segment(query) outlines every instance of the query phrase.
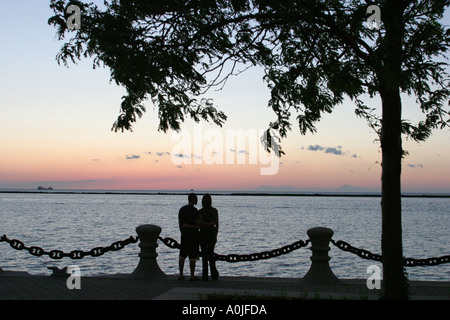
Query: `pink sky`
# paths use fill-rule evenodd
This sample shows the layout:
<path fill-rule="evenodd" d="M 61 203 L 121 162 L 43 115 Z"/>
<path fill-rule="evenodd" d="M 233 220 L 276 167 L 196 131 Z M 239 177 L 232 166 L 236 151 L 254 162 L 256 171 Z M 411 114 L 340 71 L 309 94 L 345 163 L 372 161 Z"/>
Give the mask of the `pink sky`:
<path fill-rule="evenodd" d="M 4 45 L 0 53 L 2 72 L 0 76 L 0 189 L 17 188 L 35 189 L 38 185 L 49 185 L 61 189 L 141 189 L 145 190 L 174 189 L 238 190 L 256 188 L 260 186 L 290 186 L 306 189 L 336 188 L 347 185 L 379 190 L 381 153 L 375 135 L 362 119 L 355 118 L 353 103 L 345 102 L 320 121 L 317 134 L 301 136 L 293 119 L 293 130 L 281 143 L 286 153 L 276 175 L 261 176 L 261 163 L 198 165 L 183 164 L 180 169 L 167 154 L 160 156 L 156 153 L 172 153 L 177 143 L 172 138 L 172 131 L 164 134 L 157 131 L 157 112 L 149 102 L 148 111 L 136 125 L 134 132 L 112 133 L 110 129 L 118 114 L 123 90 L 110 83 L 108 69 L 92 70 L 91 61 L 84 61 L 67 69 L 56 64 L 55 57 L 61 45 L 54 37 L 56 31 L 46 24 L 51 13 L 47 3 L 36 1 L 13 1 L 2 7 L 0 14 L 0 40 Z M 252 69 L 237 77 L 230 78 L 224 90 L 208 94 L 229 117 L 222 130 L 263 130 L 276 117 L 267 106 L 269 94 L 266 86 L 261 79 L 262 70 Z M 429 140 L 421 144 L 404 140 L 404 147 L 410 154 L 403 162 L 403 186 L 405 191 L 450 193 L 450 133 L 445 130 L 435 132 Z M 404 97 L 404 119 L 421 120 L 419 109 L 414 100 Z M 188 121 L 183 126 L 183 132 L 194 134 L 192 123 Z M 380 100 L 376 97 L 367 103 L 379 109 Z M 204 131 L 214 127 L 204 123 Z M 225 155 L 229 150 L 224 146 L 221 152 Z M 16 19 L 19 10 L 22 18 Z"/>

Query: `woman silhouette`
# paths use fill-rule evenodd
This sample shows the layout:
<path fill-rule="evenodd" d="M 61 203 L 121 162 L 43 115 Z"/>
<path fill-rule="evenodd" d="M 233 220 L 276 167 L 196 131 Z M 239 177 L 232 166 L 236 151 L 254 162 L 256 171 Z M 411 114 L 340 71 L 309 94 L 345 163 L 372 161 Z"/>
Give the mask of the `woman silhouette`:
<path fill-rule="evenodd" d="M 207 281 L 208 279 L 208 262 L 211 270 L 211 275 L 212 279 L 217 280 L 219 275 L 215 265 L 214 252 L 215 245 L 217 241 L 217 237 L 219 226 L 218 210 L 212 206 L 212 200 L 210 194 L 205 194 L 202 199 L 202 208 L 198 212 L 202 220 L 199 237 L 200 244 L 202 255 L 203 269 L 202 280 Z"/>

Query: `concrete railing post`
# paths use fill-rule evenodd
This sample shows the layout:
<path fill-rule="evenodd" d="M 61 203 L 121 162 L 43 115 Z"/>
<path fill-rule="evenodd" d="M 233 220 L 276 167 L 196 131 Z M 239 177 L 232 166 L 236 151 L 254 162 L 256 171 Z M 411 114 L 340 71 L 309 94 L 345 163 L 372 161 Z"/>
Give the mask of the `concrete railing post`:
<path fill-rule="evenodd" d="M 148 279 L 154 278 L 161 277 L 165 275 L 158 265 L 156 258 L 158 255 L 156 249 L 158 246 L 157 241 L 159 236 L 161 232 L 161 227 L 154 225 L 147 224 L 149 225 L 142 225 L 137 227 L 136 231 L 139 237 L 140 242 L 139 246 L 141 250 L 139 254 L 140 260 L 138 265 L 135 269 L 130 276 L 131 278 Z"/>
<path fill-rule="evenodd" d="M 312 254 L 311 258 L 312 263 L 310 268 L 306 275 L 302 278 L 302 282 L 307 283 L 335 283 L 339 281 L 330 268 L 329 263 L 330 258 L 328 252 L 330 249 L 329 244 L 334 232 L 331 229 L 323 227 L 317 227 L 308 230 L 307 233 L 311 242 L 311 248 Z"/>

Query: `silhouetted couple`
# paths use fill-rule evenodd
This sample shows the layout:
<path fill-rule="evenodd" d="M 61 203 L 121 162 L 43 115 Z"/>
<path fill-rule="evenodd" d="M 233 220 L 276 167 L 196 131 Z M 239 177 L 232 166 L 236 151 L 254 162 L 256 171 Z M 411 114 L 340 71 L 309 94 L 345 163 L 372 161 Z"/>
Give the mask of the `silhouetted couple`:
<path fill-rule="evenodd" d="M 179 261 L 179 280 L 185 279 L 183 273 L 186 258 L 189 258 L 190 273 L 191 275 L 190 280 L 199 280 L 195 275 L 196 262 L 199 258 L 199 245 L 201 248 L 203 267 L 202 280 L 208 281 L 208 264 L 209 264 L 212 279 L 217 280 L 219 275 L 215 265 L 214 252 L 214 248 L 217 241 L 217 236 L 219 225 L 218 212 L 216 208 L 212 207 L 212 200 L 210 194 L 205 194 L 202 199 L 202 209 L 198 210 L 193 206 L 197 204 L 197 198 L 196 194 L 192 193 L 188 195 L 188 204 L 184 206 L 180 209 L 178 218 L 181 235 L 181 245 Z"/>

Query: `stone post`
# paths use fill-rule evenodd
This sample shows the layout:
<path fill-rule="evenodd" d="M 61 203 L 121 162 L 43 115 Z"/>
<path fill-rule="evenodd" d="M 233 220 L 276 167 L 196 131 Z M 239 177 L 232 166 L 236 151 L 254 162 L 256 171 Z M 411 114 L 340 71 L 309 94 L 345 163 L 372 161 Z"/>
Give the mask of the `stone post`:
<path fill-rule="evenodd" d="M 138 265 L 135 270 L 131 273 L 130 277 L 138 279 L 149 279 L 161 277 L 165 275 L 158 265 L 156 258 L 159 255 L 156 253 L 156 249 L 158 246 L 157 241 L 159 236 L 161 232 L 161 228 L 159 226 L 147 224 L 136 227 L 136 231 L 139 237 L 140 242 L 139 246 L 141 250 L 139 254 L 140 260 Z"/>
<path fill-rule="evenodd" d="M 312 254 L 311 258 L 312 263 L 310 268 L 306 275 L 300 280 L 304 283 L 335 283 L 339 281 L 330 268 L 329 263 L 330 258 L 328 252 L 330 249 L 329 244 L 334 232 L 331 229 L 323 227 L 318 227 L 307 230 L 307 233 L 311 242 L 311 248 Z"/>

